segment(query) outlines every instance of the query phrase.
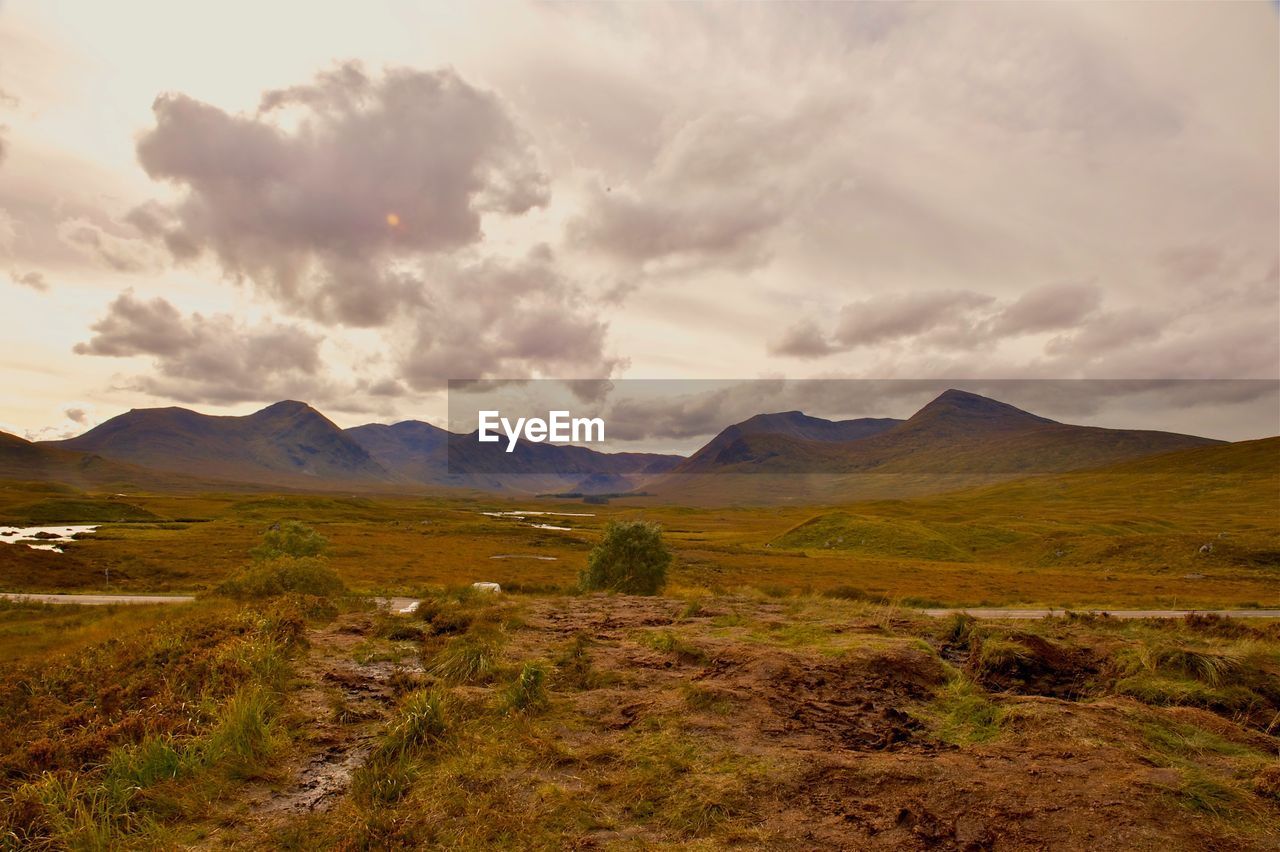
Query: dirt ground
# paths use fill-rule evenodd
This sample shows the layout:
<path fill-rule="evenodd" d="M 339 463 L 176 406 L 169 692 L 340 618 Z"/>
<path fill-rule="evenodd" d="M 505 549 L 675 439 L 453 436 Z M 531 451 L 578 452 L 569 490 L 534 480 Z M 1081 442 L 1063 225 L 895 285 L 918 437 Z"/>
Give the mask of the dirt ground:
<path fill-rule="evenodd" d="M 1001 714 L 998 734 L 984 741 L 958 742 L 938 735 L 935 704 L 955 672 L 935 647 L 903 626 L 892 612 L 828 617 L 802 630 L 785 602 L 716 597 L 693 605 L 673 599 L 591 596 L 523 599 L 496 605 L 505 617 L 507 661 L 540 660 L 558 666 L 535 734 L 555 759 L 506 766 L 503 782 L 525 791 L 556 789 L 590 814 L 555 830 L 556 842 L 492 840 L 493 845 L 589 848 L 934 849 L 1109 849 L 1122 850 L 1280 849 L 1280 802 L 1264 795 L 1218 807 L 1181 794 L 1204 767 L 1160 760 L 1141 733 L 1154 723 L 1194 727 L 1266 763 L 1258 777 L 1276 777 L 1277 737 L 1198 708 L 1152 708 L 1128 697 L 1088 696 L 1088 689 L 1061 687 L 1088 675 L 1076 667 L 1060 679 L 1029 679 L 1040 695 L 997 690 L 986 697 Z M 405 691 L 433 683 L 427 660 L 445 637 L 432 637 L 431 623 L 412 618 L 350 612 L 312 631 L 289 711 L 304 732 L 279 786 L 255 790 L 234 829 L 215 830 L 206 845 L 271 844 L 310 825 L 319 845 L 350 847 L 379 844 L 351 839 L 339 826 L 354 812 L 347 787 Z M 641 787 L 656 781 L 694 795 L 693 818 L 665 819 L 646 808 L 665 794 Z M 392 845 L 414 845 L 413 820 L 413 794 L 396 807 L 406 811 Z M 469 708 L 480 705 L 499 688 L 494 684 L 454 687 Z M 571 647 L 590 660 L 590 678 L 575 677 L 565 661 Z M 648 774 L 655 761 L 671 770 L 665 777 Z M 1196 756 L 1208 767 L 1221 758 L 1207 752 Z M 698 755 L 682 761 L 667 759 L 666 752 Z"/>

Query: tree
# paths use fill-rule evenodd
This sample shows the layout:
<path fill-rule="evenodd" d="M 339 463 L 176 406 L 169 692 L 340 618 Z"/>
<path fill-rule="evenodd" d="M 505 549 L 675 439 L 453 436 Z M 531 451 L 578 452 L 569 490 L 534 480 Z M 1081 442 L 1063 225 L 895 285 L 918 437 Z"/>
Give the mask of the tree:
<path fill-rule="evenodd" d="M 328 541 L 311 527 L 299 521 L 283 521 L 272 525 L 263 536 L 262 543 L 251 552 L 256 560 L 267 560 L 282 556 L 297 557 L 315 557 L 323 555 L 328 546 Z"/>
<path fill-rule="evenodd" d="M 666 571 L 672 560 L 672 555 L 664 543 L 660 525 L 645 521 L 617 521 L 607 524 L 602 542 L 590 552 L 587 565 L 580 577 L 580 584 L 584 590 L 605 590 L 633 594 L 652 595 L 660 592 L 666 581 Z"/>

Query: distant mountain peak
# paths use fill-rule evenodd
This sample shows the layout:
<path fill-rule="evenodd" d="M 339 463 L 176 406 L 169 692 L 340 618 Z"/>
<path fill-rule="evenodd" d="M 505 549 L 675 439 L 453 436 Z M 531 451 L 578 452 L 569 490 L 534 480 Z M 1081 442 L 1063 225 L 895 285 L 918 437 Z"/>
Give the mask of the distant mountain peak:
<path fill-rule="evenodd" d="M 277 415 L 283 415 L 294 414 L 304 412 L 315 412 L 316 410 L 307 403 L 295 400 L 283 400 L 267 406 L 254 413 L 252 416 Z"/>
<path fill-rule="evenodd" d="M 1055 424 L 1056 421 L 1036 415 L 1006 403 L 967 391 L 953 388 L 946 390 L 916 413 L 908 422 L 943 417 L 953 418 L 980 419 L 986 421 L 1002 421 L 1026 423 Z"/>

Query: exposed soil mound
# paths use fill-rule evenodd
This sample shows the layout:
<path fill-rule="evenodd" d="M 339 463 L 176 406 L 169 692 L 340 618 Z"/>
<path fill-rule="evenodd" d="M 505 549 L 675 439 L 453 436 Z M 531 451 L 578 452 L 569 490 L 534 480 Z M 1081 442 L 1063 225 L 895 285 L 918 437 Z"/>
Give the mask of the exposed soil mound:
<path fill-rule="evenodd" d="M 846 655 L 835 659 L 762 650 L 745 658 L 738 656 L 717 658 L 697 680 L 715 682 L 765 705 L 773 720 L 767 725 L 782 733 L 814 736 L 846 749 L 861 751 L 889 750 L 917 740 L 923 725 L 901 708 L 930 699 L 946 677 L 938 658 L 917 647 L 894 647 L 865 655 Z"/>
<path fill-rule="evenodd" d="M 1074 700 L 1084 696 L 1099 673 L 1101 664 L 1096 655 L 1088 649 L 1061 645 L 1032 634 L 1019 633 L 1004 637 L 983 639 L 973 643 L 966 666 L 971 676 L 989 690 L 1024 695 L 1035 695 Z"/>

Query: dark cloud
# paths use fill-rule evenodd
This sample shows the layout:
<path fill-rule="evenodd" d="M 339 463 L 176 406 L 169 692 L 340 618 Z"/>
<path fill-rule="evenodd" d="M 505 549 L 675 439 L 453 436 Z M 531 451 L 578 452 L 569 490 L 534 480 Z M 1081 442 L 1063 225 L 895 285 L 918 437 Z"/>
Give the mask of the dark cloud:
<path fill-rule="evenodd" d="M 92 326 L 93 338 L 74 347 L 76 354 L 118 357 L 153 356 L 155 375 L 134 378 L 132 387 L 147 393 L 186 402 L 226 403 L 294 397 L 322 398 L 332 390 L 321 376 L 320 337 L 298 327 L 271 322 L 248 326 L 223 313 L 206 317 L 198 312 L 185 317 L 163 297 L 145 301 L 127 291 L 109 305 L 106 316 Z"/>
<path fill-rule="evenodd" d="M 87 420 L 89 416 L 87 411 L 82 408 L 74 407 L 64 410 L 64 416 L 69 420 L 78 424 L 84 424 Z"/>
<path fill-rule="evenodd" d="M 548 202 L 548 185 L 528 141 L 496 96 L 471 86 L 452 71 L 391 70 L 377 79 L 350 63 L 317 78 L 313 83 L 266 93 L 256 115 L 233 115 L 180 94 L 162 95 L 154 104 L 156 124 L 137 144 L 138 159 L 150 176 L 185 189 L 184 199 L 170 207 L 153 203 L 135 210 L 131 223 L 164 242 L 180 260 L 210 251 L 230 276 L 249 280 L 289 309 L 328 323 L 362 326 L 384 325 L 402 308 L 427 302 L 430 284 L 398 273 L 396 267 L 409 260 L 466 246 L 479 240 L 484 213 L 519 214 Z"/>
<path fill-rule="evenodd" d="M 12 272 L 10 276 L 11 280 L 16 284 L 27 287 L 43 293 L 49 289 L 49 285 L 42 273 L 35 271 L 30 271 L 25 273 Z"/>

